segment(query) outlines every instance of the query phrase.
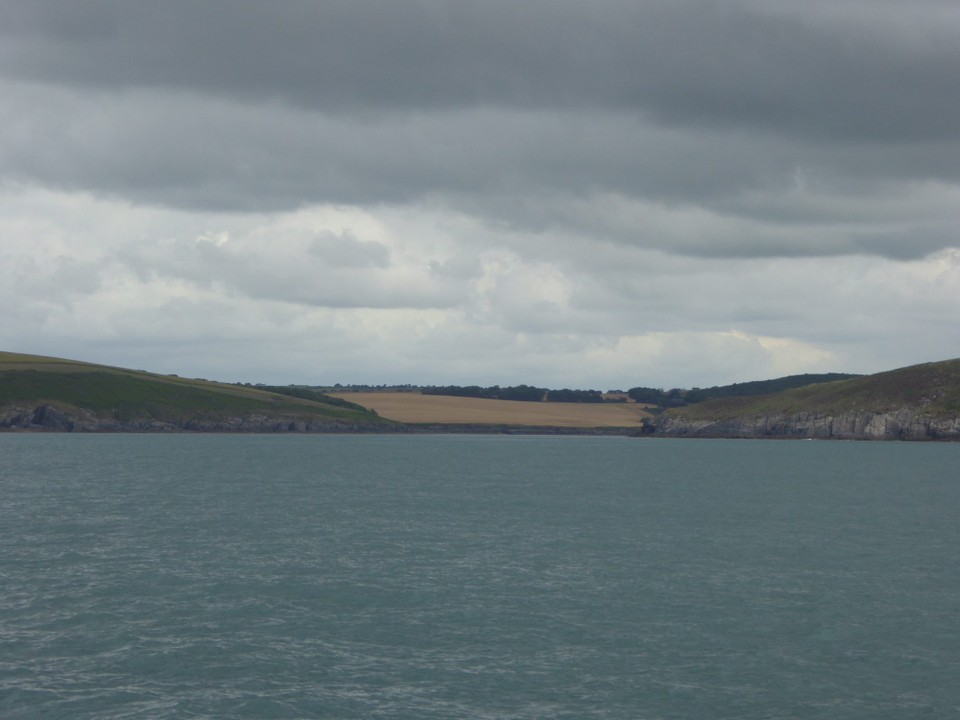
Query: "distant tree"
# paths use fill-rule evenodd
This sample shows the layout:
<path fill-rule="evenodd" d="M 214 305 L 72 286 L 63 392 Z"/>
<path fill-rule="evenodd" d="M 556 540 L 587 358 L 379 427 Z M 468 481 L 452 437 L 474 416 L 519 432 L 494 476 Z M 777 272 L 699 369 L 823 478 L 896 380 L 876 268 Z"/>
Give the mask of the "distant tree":
<path fill-rule="evenodd" d="M 603 402 L 603 396 L 601 392 L 594 390 L 579 390 L 563 389 L 561 390 L 549 390 L 546 394 L 546 400 L 550 402 L 594 403 Z"/>
<path fill-rule="evenodd" d="M 547 391 L 544 389 L 526 385 L 520 385 L 501 389 L 499 399 L 526 401 L 538 402 L 543 401 Z"/>
<path fill-rule="evenodd" d="M 492 399 L 498 399 L 528 401 L 543 401 L 546 389 L 523 385 L 502 388 L 498 386 L 485 387 L 475 386 L 430 386 L 422 388 L 420 393 L 430 395 L 440 395 Z"/>
<path fill-rule="evenodd" d="M 421 388 L 421 393 L 428 395 L 440 395 L 462 397 L 485 398 L 493 398 L 498 397 L 499 391 L 499 387 L 485 388 L 478 386 L 452 386 L 432 386 Z"/>
<path fill-rule="evenodd" d="M 641 403 L 659 405 L 663 403 L 665 399 L 665 394 L 662 389 L 643 387 L 635 387 L 627 390 L 627 395 L 636 402 Z"/>

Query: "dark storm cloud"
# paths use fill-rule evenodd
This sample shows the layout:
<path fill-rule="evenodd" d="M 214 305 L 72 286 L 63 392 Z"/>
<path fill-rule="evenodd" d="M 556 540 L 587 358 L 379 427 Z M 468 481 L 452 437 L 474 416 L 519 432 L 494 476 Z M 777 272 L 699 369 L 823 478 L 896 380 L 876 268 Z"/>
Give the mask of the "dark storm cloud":
<path fill-rule="evenodd" d="M 203 2 L 169 0 L 162 2 L 5 2 L 0 66 L 5 77 L 112 88 L 154 86 L 185 89 L 237 98 L 271 99 L 332 112 L 413 110 L 494 105 L 531 108 L 609 108 L 647 113 L 666 122 L 699 126 L 726 124 L 824 136 L 903 138 L 956 137 L 960 130 L 960 48 L 957 27 L 927 28 L 916 42 L 899 42 L 895 16 L 885 25 L 865 6 L 860 24 L 840 23 L 813 13 L 776 13 L 777 3 L 608 0 L 587 3 L 556 0 L 465 2 Z M 899 3 L 907 23 L 930 3 Z"/>
<path fill-rule="evenodd" d="M 155 3 L 12 0 L 0 7 L 1 179 L 195 210 L 266 212 L 325 202 L 361 205 L 426 203 L 474 215 L 495 228 L 596 239 L 683 254 L 722 257 L 876 254 L 896 258 L 917 257 L 957 243 L 949 199 L 931 205 L 890 202 L 922 185 L 958 184 L 960 169 L 960 21 L 952 4 L 925 0 L 907 2 L 650 0 L 437 2 L 169 1 Z"/>

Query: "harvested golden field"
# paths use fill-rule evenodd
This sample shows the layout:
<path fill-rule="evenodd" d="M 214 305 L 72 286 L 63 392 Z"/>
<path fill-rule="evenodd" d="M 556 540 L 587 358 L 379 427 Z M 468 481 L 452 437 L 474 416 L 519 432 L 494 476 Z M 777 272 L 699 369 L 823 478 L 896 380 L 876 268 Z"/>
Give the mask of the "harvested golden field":
<path fill-rule="evenodd" d="M 353 402 L 376 411 L 381 417 L 407 423 L 468 424 L 496 424 L 563 427 L 640 427 L 644 418 L 651 417 L 643 405 L 632 403 L 562 403 L 530 402 L 442 396 L 399 392 L 346 392 L 328 394 Z"/>

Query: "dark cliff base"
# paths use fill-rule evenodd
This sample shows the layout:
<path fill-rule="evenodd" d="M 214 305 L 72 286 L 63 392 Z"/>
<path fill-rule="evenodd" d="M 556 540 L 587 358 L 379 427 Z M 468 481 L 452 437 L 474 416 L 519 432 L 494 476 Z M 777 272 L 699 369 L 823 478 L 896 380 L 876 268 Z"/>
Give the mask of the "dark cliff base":
<path fill-rule="evenodd" d="M 344 433 L 403 432 L 404 426 L 380 422 L 370 423 L 262 414 L 255 414 L 215 417 L 203 416 L 177 420 L 166 420 L 146 417 L 126 420 L 99 416 L 85 410 L 65 409 L 50 405 L 6 408 L 0 415 L 0 431 L 42 432 L 115 433 L 315 433 Z"/>
<path fill-rule="evenodd" d="M 788 416 L 778 414 L 749 417 L 726 418 L 721 420 L 702 420 L 662 416 L 656 419 L 653 430 L 659 437 L 809 439 L 940 441 L 960 441 L 960 418 L 929 415 L 909 409 L 887 412 L 854 412 L 835 415 L 804 413 Z"/>
<path fill-rule="evenodd" d="M 526 426 L 503 424 L 438 424 L 367 423 L 337 420 L 256 414 L 219 417 L 197 417 L 176 421 L 142 418 L 127 420 L 98 416 L 86 410 L 64 409 L 49 405 L 7 408 L 0 415 L 0 431 L 23 432 L 132 433 L 302 433 L 475 434 L 692 438 L 884 440 L 933 441 L 960 441 L 960 419 L 929 416 L 906 410 L 888 413 L 863 412 L 837 416 L 804 414 L 788 417 L 778 415 L 717 420 L 698 420 L 661 416 L 648 425 L 639 427 L 578 427 Z"/>

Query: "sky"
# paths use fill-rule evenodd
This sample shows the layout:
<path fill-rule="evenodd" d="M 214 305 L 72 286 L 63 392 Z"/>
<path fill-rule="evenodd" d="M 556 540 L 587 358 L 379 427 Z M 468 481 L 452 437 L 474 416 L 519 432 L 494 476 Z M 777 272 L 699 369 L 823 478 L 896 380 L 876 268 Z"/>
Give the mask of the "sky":
<path fill-rule="evenodd" d="M 871 372 L 960 356 L 960 7 L 956 0 L 415 0 L 347 1 L 167 0 L 160 2 L 2 0 L 0 18 L 0 348 L 225 381 L 312 384 L 528 384 L 556 388 L 702 387 L 809 372 Z"/>

